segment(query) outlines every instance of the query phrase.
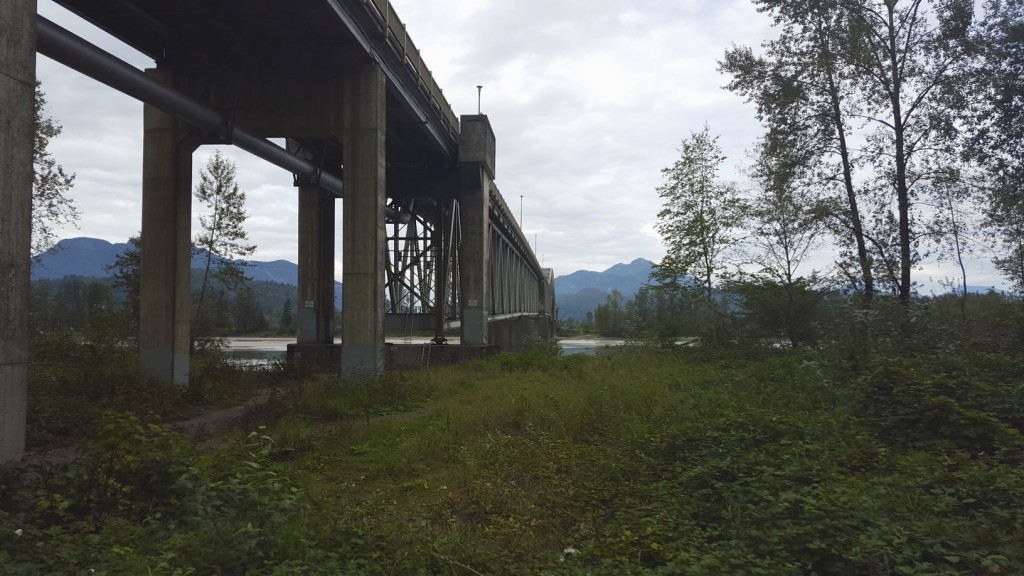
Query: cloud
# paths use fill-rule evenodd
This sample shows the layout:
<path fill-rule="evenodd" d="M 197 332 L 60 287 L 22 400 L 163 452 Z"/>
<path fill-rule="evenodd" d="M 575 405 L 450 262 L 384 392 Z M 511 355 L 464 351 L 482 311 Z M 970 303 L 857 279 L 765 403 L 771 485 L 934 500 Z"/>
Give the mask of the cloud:
<path fill-rule="evenodd" d="M 662 182 L 661 169 L 675 162 L 681 140 L 709 125 L 730 160 L 725 175 L 737 181 L 744 154 L 761 132 L 751 106 L 721 88 L 728 80 L 717 72 L 717 62 L 732 44 L 757 45 L 771 34 L 770 22 L 746 0 L 649 0 L 631 3 L 607 0 L 391 0 L 394 7 L 457 114 L 476 114 L 478 103 L 477 85 L 483 85 L 481 107 L 490 119 L 498 140 L 497 183 L 514 214 L 518 215 L 521 195 L 524 231 L 546 263 L 562 275 L 579 269 L 599 270 L 640 257 L 658 261 L 664 252 L 653 226 L 661 206 L 656 190 Z M 38 70 L 50 102 L 49 113 L 66 127 L 52 149 L 61 163 L 79 175 L 73 194 L 84 214 L 80 231 L 66 232 L 121 241 L 138 231 L 140 219 L 142 105 L 42 57 Z M 238 164 L 239 182 L 248 193 L 251 216 L 247 225 L 260 259 L 296 259 L 297 201 L 290 174 L 235 149 L 222 150 Z M 153 63 L 44 0 L 39 12 L 142 68 Z M 195 170 L 201 168 L 213 149 L 205 146 L 193 156 Z M 339 209 L 338 259 L 340 276 L 340 213 Z"/>

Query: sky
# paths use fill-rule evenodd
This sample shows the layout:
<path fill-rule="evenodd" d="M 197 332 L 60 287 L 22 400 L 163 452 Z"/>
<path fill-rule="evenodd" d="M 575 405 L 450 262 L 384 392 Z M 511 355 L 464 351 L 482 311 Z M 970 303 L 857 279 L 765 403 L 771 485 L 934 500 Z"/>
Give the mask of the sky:
<path fill-rule="evenodd" d="M 658 262 L 665 252 L 655 227 L 662 202 L 656 188 L 663 183 L 661 170 L 677 160 L 681 141 L 708 126 L 728 157 L 722 177 L 740 182 L 744 156 L 762 132 L 751 105 L 722 88 L 729 79 L 717 71 L 718 61 L 732 44 L 756 47 L 772 34 L 769 18 L 756 12 L 749 0 L 487 0 L 391 0 L 457 115 L 477 113 L 479 84 L 483 86 L 479 107 L 489 118 L 497 138 L 496 183 L 545 267 L 562 276 L 580 269 L 602 271 L 615 264 L 643 258 Z M 51 151 L 65 169 L 78 174 L 71 194 L 82 214 L 78 229 L 65 227 L 59 237 L 89 236 L 120 243 L 139 231 L 141 219 L 142 104 L 40 55 L 36 67 L 48 101 L 47 114 L 64 126 L 63 133 L 51 143 Z M 297 260 L 297 200 L 290 174 L 235 148 L 203 146 L 192 157 L 197 173 L 217 148 L 238 164 L 238 182 L 247 194 L 247 230 L 257 249 L 252 260 Z M 39 0 L 39 13 L 142 69 L 154 63 L 63 10 L 50 0 Z M 983 256 L 970 264 L 968 284 L 999 286 L 1002 282 Z M 931 262 L 914 275 L 928 290 L 955 271 L 949 266 Z M 826 247 L 811 263 L 826 268 L 832 257 Z M 338 230 L 336 271 L 340 280 L 341 234 Z M 199 207 L 194 203 L 193 234 L 198 228 Z"/>

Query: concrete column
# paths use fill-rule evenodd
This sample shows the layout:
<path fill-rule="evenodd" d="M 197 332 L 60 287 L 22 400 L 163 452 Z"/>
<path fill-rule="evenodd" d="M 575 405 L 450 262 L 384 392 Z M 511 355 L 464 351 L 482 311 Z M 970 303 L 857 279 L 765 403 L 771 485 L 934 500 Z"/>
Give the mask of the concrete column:
<path fill-rule="evenodd" d="M 31 204 L 33 181 L 33 122 L 35 74 L 35 0 L 3 0 L 0 4 L 0 19 L 4 29 L 0 39 L 0 329 L 0 464 L 20 459 L 24 455 L 28 369 L 28 321 L 30 272 Z"/>
<path fill-rule="evenodd" d="M 140 364 L 143 374 L 158 381 L 184 387 L 188 385 L 189 369 L 191 308 L 191 194 L 192 154 L 199 144 L 195 133 L 169 115 L 147 104 L 144 109 L 143 204 L 141 243 L 140 316 L 139 325 Z M 166 84 L 173 85 L 173 77 L 169 70 L 159 68 L 147 70 L 148 74 Z"/>
<path fill-rule="evenodd" d="M 448 274 L 447 246 L 451 239 L 447 238 L 447 231 L 445 213 L 445 202 L 438 200 L 437 214 L 434 224 L 433 236 L 435 275 L 434 283 L 435 289 L 435 327 L 434 342 L 444 342 L 444 337 L 445 314 Z"/>
<path fill-rule="evenodd" d="M 342 342 L 342 376 L 355 378 L 379 376 L 384 370 L 384 281 L 386 238 L 384 218 L 386 197 L 385 179 L 386 169 L 386 81 L 382 69 L 376 64 L 367 64 L 348 71 L 344 81 L 344 126 L 342 133 L 344 164 Z"/>
<path fill-rule="evenodd" d="M 462 240 L 460 258 L 461 298 L 461 331 L 460 340 L 462 345 L 487 345 L 489 341 L 489 306 L 490 298 L 489 243 L 489 194 L 494 176 L 496 144 L 494 134 L 486 115 L 461 116 L 461 128 L 459 154 L 459 169 L 461 181 L 460 200 L 460 211 Z"/>
<path fill-rule="evenodd" d="M 309 344 L 318 345 L 333 343 L 334 317 L 335 195 L 316 186 L 301 186 L 299 190 L 298 257 L 298 303 L 297 322 L 298 326 L 297 341 L 299 345 Z"/>

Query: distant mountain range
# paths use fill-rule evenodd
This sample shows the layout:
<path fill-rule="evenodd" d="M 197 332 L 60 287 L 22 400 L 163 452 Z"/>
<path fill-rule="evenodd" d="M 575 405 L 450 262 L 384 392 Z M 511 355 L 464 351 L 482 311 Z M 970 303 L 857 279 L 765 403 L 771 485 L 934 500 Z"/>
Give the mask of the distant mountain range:
<path fill-rule="evenodd" d="M 113 276 L 107 267 L 114 264 L 116 257 L 124 253 L 130 246 L 126 243 L 111 243 L 100 239 L 81 237 L 61 240 L 53 249 L 39 256 L 33 264 L 31 274 L 32 280 L 58 280 L 68 276 L 77 276 L 89 278 L 103 278 Z M 297 286 L 298 272 L 297 264 L 285 260 L 265 261 L 250 260 L 245 270 L 246 276 L 252 280 L 270 282 L 293 286 Z M 193 255 L 191 267 L 195 269 L 204 267 L 206 262 L 204 254 Z M 335 302 L 340 306 L 341 298 L 341 283 L 335 281 Z"/>
<path fill-rule="evenodd" d="M 99 239 L 81 237 L 61 240 L 53 249 L 41 255 L 32 266 L 32 280 L 51 279 L 59 279 L 68 276 L 95 277 L 99 278 L 113 275 L 105 268 L 115 262 L 116 257 L 124 253 L 130 246 L 126 243 L 112 243 Z M 247 275 L 250 279 L 274 282 L 291 285 L 297 285 L 298 269 L 296 264 L 284 260 L 266 261 L 250 261 L 246 271 Z M 192 269 L 205 267 L 205 255 L 193 255 Z"/>
<path fill-rule="evenodd" d="M 605 303 L 613 290 L 618 290 L 626 299 L 634 296 L 641 287 L 648 283 L 654 263 L 646 259 L 638 258 L 627 264 L 617 264 L 601 272 L 582 270 L 555 278 L 555 288 L 560 320 L 574 319 L 580 321 L 584 320 L 588 312 L 592 312 L 600 305 Z"/>
<path fill-rule="evenodd" d="M 618 290 L 627 298 L 633 296 L 648 280 L 653 265 L 651 261 L 639 258 L 627 264 L 617 264 L 602 272 L 583 270 L 556 277 L 555 288 L 561 318 L 582 320 L 586 314 L 605 302 L 612 290 Z M 112 276 L 106 267 L 113 264 L 117 256 L 125 252 L 130 246 L 126 243 L 112 243 L 99 239 L 82 237 L 61 240 L 54 249 L 41 255 L 32 266 L 32 280 L 58 280 L 68 276 L 77 276 L 89 278 L 103 278 Z M 298 268 L 296 264 L 285 260 L 257 261 L 250 260 L 245 272 L 250 279 L 297 286 Z M 202 255 L 193 257 L 192 268 L 201 268 L 206 264 Z M 336 303 L 341 301 L 341 283 L 335 282 Z"/>

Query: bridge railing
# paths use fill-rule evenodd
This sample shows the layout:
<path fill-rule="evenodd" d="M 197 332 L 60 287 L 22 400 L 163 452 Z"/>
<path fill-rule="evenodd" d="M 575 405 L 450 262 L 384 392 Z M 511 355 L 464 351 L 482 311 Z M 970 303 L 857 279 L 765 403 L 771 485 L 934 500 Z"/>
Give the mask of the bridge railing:
<path fill-rule="evenodd" d="M 399 18 L 388 0 L 363 0 L 364 5 L 373 12 L 381 24 L 388 43 L 400 58 L 410 72 L 416 75 L 419 89 L 429 100 L 432 106 L 451 136 L 457 140 L 459 133 L 459 121 L 422 57 L 420 51 L 413 42 L 407 31 L 406 26 Z"/>

